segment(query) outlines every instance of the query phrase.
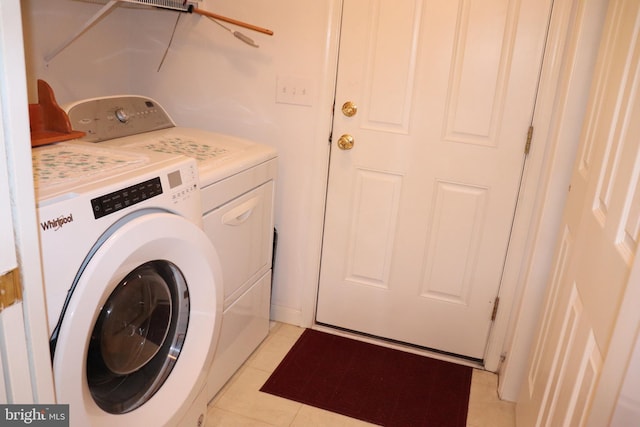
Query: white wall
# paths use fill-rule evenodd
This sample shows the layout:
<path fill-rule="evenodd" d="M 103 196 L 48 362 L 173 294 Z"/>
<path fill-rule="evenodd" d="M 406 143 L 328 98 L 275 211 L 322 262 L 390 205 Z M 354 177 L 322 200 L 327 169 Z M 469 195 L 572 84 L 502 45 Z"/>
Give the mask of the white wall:
<path fill-rule="evenodd" d="M 44 64 L 44 57 L 58 47 L 86 21 L 101 8 L 101 4 L 66 0 L 21 0 L 22 6 L 28 87 L 29 87 L 29 103 L 37 103 L 36 80 L 40 78 L 46 80 L 54 90 L 58 102 L 63 103 L 80 98 L 127 92 L 131 86 L 129 66 L 130 49 L 127 42 L 129 27 L 127 17 L 129 11 L 118 9 L 97 24 L 48 64 Z"/>
<path fill-rule="evenodd" d="M 276 203 L 276 225 L 279 237 L 272 303 L 272 318 L 309 327 L 312 321 L 313 292 L 317 281 L 332 110 L 340 0 L 247 0 L 232 2 L 204 0 L 200 8 L 274 30 L 273 37 L 225 24 L 244 33 L 261 46 L 257 49 L 240 42 L 227 31 L 202 16 L 182 14 L 169 52 L 160 71 L 159 65 L 170 38 L 178 13 L 164 10 L 142 10 L 119 6 L 46 65 L 43 58 L 97 12 L 104 3 L 69 0 L 23 0 L 29 86 L 34 88 L 36 79 L 41 78 L 50 83 L 60 104 L 83 98 L 123 93 L 137 93 L 153 97 L 164 106 L 179 125 L 219 131 L 252 139 L 276 147 L 280 156 Z M 277 78 L 288 76 L 303 78 L 312 94 L 310 106 L 275 103 Z M 37 102 L 32 88 L 29 102 Z"/>

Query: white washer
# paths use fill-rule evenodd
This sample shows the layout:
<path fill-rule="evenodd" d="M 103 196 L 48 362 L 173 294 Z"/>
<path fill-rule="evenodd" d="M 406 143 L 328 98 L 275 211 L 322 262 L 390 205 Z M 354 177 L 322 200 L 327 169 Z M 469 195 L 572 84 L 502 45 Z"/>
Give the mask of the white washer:
<path fill-rule="evenodd" d="M 216 251 L 201 227 L 201 204 L 196 162 L 191 158 L 102 148 L 93 144 L 73 142 L 35 148 L 32 152 L 45 289 L 57 402 L 70 404 L 70 426 L 203 426 L 207 403 L 205 385 L 206 373 L 212 362 L 221 324 L 222 296 L 220 263 Z"/>
<path fill-rule="evenodd" d="M 268 334 L 274 230 L 273 203 L 277 164 L 277 153 L 273 148 L 247 140 L 208 131 L 177 126 L 162 107 L 153 99 L 139 96 L 125 95 L 79 101 L 66 106 L 73 129 L 87 132 L 84 141 L 101 142 L 100 146 L 133 148 L 156 152 L 184 154 L 197 160 L 201 186 L 204 229 L 218 251 L 222 266 L 224 295 L 224 309 L 220 339 L 207 383 L 207 398 L 211 399 L 257 347 Z"/>

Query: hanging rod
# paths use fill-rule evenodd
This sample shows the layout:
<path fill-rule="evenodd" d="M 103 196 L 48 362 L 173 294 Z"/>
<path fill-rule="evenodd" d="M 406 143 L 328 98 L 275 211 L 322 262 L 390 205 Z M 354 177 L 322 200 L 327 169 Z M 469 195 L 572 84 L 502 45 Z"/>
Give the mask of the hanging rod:
<path fill-rule="evenodd" d="M 82 26 L 79 30 L 66 39 L 60 46 L 44 57 L 45 63 L 49 63 L 52 60 L 62 51 L 77 39 L 121 2 L 131 3 L 167 9 L 175 10 L 186 13 L 194 13 L 214 19 L 216 19 L 268 35 L 273 35 L 273 31 L 241 21 L 207 11 L 199 9 L 192 3 L 185 1 L 182 2 L 174 0 L 109 0 L 102 8 L 87 21 Z"/>
<path fill-rule="evenodd" d="M 172 0 L 119 0 L 125 2 L 150 6 L 181 11 L 187 13 L 193 13 L 219 20 L 268 35 L 273 35 L 273 31 L 251 24 L 197 8 L 195 4 L 186 1 Z"/>

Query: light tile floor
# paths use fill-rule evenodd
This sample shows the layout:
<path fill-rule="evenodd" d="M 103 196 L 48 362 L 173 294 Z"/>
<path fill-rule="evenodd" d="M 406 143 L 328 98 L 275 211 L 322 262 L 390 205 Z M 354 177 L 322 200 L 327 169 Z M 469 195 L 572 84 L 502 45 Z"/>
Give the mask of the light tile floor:
<path fill-rule="evenodd" d="M 271 427 L 275 426 L 290 427 L 345 427 L 372 426 L 370 424 L 258 391 L 298 338 L 304 329 L 290 325 L 277 323 L 272 328 L 268 337 L 218 394 L 209 405 L 206 427 Z M 500 401 L 497 395 L 497 378 L 494 374 L 475 369 L 473 373 L 467 427 L 515 427 L 514 403 Z"/>

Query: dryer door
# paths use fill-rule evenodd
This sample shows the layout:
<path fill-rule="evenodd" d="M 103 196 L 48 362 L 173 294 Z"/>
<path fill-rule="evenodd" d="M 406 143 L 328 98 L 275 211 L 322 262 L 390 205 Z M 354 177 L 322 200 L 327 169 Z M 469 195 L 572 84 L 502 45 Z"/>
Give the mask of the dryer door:
<path fill-rule="evenodd" d="M 53 363 L 58 402 L 70 404 L 70 415 L 75 425 L 172 425 L 182 419 L 204 385 L 204 375 L 212 360 L 219 332 L 222 309 L 222 289 L 219 262 L 215 250 L 202 230 L 182 217 L 164 212 L 150 211 L 145 214 L 133 214 L 118 222 L 114 231 L 96 247 L 79 276 L 60 325 Z"/>

